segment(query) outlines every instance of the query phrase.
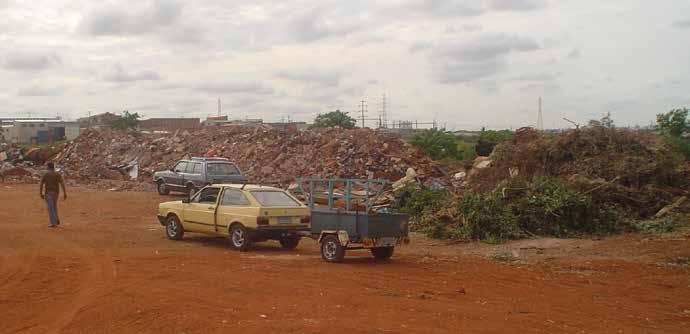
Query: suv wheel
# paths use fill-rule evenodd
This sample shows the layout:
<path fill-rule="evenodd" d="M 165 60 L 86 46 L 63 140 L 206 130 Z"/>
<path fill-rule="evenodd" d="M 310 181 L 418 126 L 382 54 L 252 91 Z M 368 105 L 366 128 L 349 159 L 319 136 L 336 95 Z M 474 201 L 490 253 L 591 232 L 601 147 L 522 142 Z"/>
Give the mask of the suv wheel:
<path fill-rule="evenodd" d="M 231 246 L 235 249 L 241 251 L 247 251 L 251 245 L 251 241 L 250 237 L 249 232 L 245 227 L 240 224 L 236 224 L 231 227 L 230 232 L 230 236 Z"/>
<path fill-rule="evenodd" d="M 177 216 L 171 214 L 166 220 L 165 229 L 166 235 L 169 239 L 174 240 L 181 240 L 184 234 L 184 229 L 179 220 Z"/>
<path fill-rule="evenodd" d="M 162 180 L 158 180 L 157 183 L 157 190 L 160 196 L 161 195 L 168 195 L 170 191 L 165 184 L 166 183 Z"/>

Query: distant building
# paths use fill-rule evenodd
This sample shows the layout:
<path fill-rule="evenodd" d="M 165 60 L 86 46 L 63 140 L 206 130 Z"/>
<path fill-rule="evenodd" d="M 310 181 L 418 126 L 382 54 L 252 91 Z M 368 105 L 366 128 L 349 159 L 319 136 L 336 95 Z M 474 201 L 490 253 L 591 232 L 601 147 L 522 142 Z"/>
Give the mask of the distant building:
<path fill-rule="evenodd" d="M 255 127 L 259 127 L 263 125 L 264 124 L 262 119 L 252 119 L 246 118 L 248 119 L 240 120 L 222 120 L 216 121 L 209 125 L 214 126 L 232 126 Z"/>
<path fill-rule="evenodd" d="M 224 116 L 208 116 L 206 120 L 206 121 L 203 122 L 203 126 L 214 126 L 220 124 L 218 123 L 227 122 L 228 120 L 228 116 L 226 115 Z"/>
<path fill-rule="evenodd" d="M 479 137 L 481 132 L 480 131 L 460 130 L 459 130 L 451 132 L 457 137 Z"/>
<path fill-rule="evenodd" d="M 0 121 L 0 140 L 11 143 L 24 144 L 41 144 L 50 143 L 61 140 L 72 140 L 78 137 L 80 132 L 79 123 L 75 122 L 62 121 L 58 118 L 48 118 L 42 119 L 38 118 L 18 119 L 20 118 L 11 119 L 5 118 Z"/>
<path fill-rule="evenodd" d="M 305 122 L 277 122 L 273 123 L 264 123 L 264 125 L 268 126 L 275 129 L 287 131 L 302 131 L 308 128 L 309 126 L 310 125 Z"/>
<path fill-rule="evenodd" d="M 200 119 L 198 118 L 150 118 L 152 119 L 141 120 L 139 123 L 139 128 L 145 130 L 161 130 L 172 131 L 180 129 L 190 130 L 195 129 L 201 126 Z"/>
<path fill-rule="evenodd" d="M 110 128 L 114 122 L 121 118 L 119 115 L 108 112 L 103 113 L 87 117 L 79 118 L 77 121 L 82 128 Z"/>

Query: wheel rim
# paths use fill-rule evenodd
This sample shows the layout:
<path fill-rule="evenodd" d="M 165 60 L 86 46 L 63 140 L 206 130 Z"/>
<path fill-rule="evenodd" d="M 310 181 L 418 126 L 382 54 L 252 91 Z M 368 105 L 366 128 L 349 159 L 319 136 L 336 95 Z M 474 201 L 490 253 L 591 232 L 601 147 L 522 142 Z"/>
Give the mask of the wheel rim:
<path fill-rule="evenodd" d="M 176 220 L 172 219 L 168 222 L 168 223 L 166 228 L 169 235 L 173 237 L 174 237 L 177 235 L 177 231 L 178 229 Z"/>
<path fill-rule="evenodd" d="M 324 245 L 324 247 L 323 252 L 326 258 L 331 259 L 335 258 L 337 250 L 337 246 L 334 241 L 327 241 Z"/>
<path fill-rule="evenodd" d="M 159 182 L 158 188 L 159 192 L 164 193 L 166 190 L 165 184 L 161 182 L 160 184 Z"/>
<path fill-rule="evenodd" d="M 238 247 L 242 247 L 243 246 L 245 242 L 245 238 L 243 230 L 238 228 L 233 231 L 232 238 L 233 244 Z"/>
<path fill-rule="evenodd" d="M 195 190 L 194 187 L 189 187 L 189 197 L 191 197 L 195 194 Z"/>

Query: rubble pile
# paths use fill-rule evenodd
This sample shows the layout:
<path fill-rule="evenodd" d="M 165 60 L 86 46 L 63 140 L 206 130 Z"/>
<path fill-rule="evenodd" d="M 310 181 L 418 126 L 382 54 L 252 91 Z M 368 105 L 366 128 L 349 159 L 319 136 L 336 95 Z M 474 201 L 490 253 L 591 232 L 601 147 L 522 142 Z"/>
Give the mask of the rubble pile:
<path fill-rule="evenodd" d="M 226 128 L 210 128 L 193 131 L 181 131 L 171 134 L 149 134 L 116 132 L 108 130 L 89 130 L 81 134 L 79 138 L 70 143 L 53 159 L 69 177 L 85 180 L 101 179 L 120 180 L 132 177 L 114 170 L 112 166 L 137 164 L 138 169 L 137 181 L 149 182 L 154 172 L 170 168 L 180 159 L 205 155 L 211 152 L 220 157 L 225 157 L 236 163 L 251 182 L 268 182 L 286 185 L 294 181 L 294 177 L 345 178 L 382 178 L 396 180 L 405 176 L 408 168 L 413 168 L 421 180 L 442 176 L 442 172 L 425 154 L 408 144 L 401 137 L 368 129 L 316 129 L 298 132 L 289 132 L 272 129 L 258 128 L 230 127 Z"/>
<path fill-rule="evenodd" d="M 47 148 L 27 148 L 17 145 L 4 143 L 0 143 L 0 182 L 9 179 L 25 182 L 34 182 L 40 180 L 41 174 L 40 167 L 52 157 L 55 153 L 61 149 L 59 146 Z"/>
<path fill-rule="evenodd" d="M 679 196 L 687 195 L 690 184 L 684 173 L 687 173 L 687 162 L 655 133 L 603 127 L 598 125 L 569 131 L 555 136 L 545 135 L 529 129 L 525 129 L 517 133 L 515 139 L 498 145 L 488 160 L 478 161 L 470 172 L 468 184 L 473 190 L 484 191 L 493 190 L 507 183 L 518 184 L 522 181 L 529 181 L 535 176 L 547 176 L 559 178 L 574 186 L 600 203 L 608 203 L 632 213 L 639 217 L 649 217 L 665 206 L 670 204 Z"/>

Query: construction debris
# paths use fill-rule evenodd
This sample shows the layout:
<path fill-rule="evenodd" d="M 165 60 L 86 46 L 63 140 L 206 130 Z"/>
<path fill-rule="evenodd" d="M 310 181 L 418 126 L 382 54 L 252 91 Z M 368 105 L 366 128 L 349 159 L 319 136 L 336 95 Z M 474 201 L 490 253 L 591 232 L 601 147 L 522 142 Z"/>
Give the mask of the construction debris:
<path fill-rule="evenodd" d="M 90 130 L 83 132 L 80 137 L 68 144 L 52 160 L 63 167 L 63 173 L 78 180 L 92 182 L 99 179 L 120 180 L 135 179 L 139 182 L 150 182 L 153 172 L 169 168 L 178 160 L 195 156 L 204 156 L 211 152 L 215 155 L 228 158 L 237 164 L 251 182 L 274 183 L 287 186 L 293 182 L 295 177 L 342 178 L 375 178 L 397 180 L 405 177 L 410 167 L 417 178 L 423 181 L 444 176 L 441 170 L 426 155 L 397 136 L 368 129 L 316 129 L 299 132 L 289 132 L 263 128 L 238 128 L 216 128 L 170 134 L 148 134 Z M 137 173 L 119 173 L 123 168 L 128 171 L 135 160 Z"/>

